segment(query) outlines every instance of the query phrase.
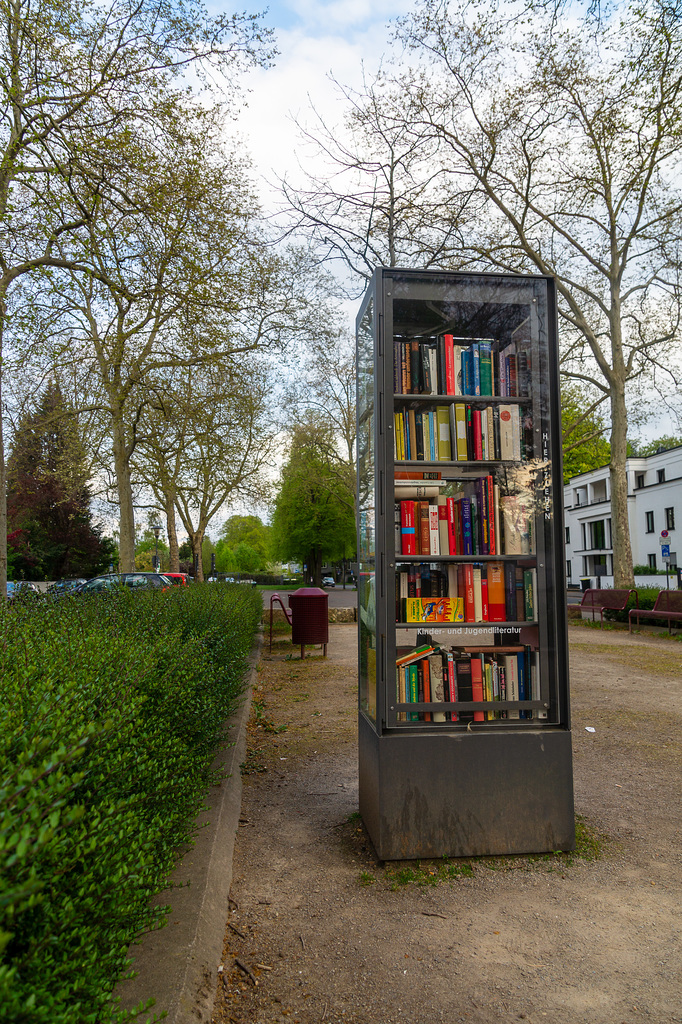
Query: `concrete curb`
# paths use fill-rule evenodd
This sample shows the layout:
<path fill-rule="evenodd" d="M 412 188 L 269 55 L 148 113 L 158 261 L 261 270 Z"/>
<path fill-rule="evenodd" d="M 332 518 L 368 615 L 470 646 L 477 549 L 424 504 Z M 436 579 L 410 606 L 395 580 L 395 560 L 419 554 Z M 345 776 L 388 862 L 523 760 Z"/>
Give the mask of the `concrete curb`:
<path fill-rule="evenodd" d="M 164 928 L 144 935 L 139 945 L 132 945 L 129 952 L 136 978 L 119 983 L 114 993 L 123 1009 L 131 1009 L 150 998 L 155 1000 L 155 1006 L 138 1019 L 147 1022 L 157 1020 L 165 1010 L 167 1024 L 210 1024 L 213 1011 L 218 966 L 221 961 L 228 910 L 228 898 L 231 885 L 234 845 L 241 811 L 242 789 L 240 766 L 246 755 L 246 728 L 251 708 L 251 694 L 262 644 L 262 631 L 250 658 L 245 680 L 244 698 L 236 714 L 226 725 L 227 746 L 219 752 L 214 765 L 229 774 L 220 785 L 213 787 L 206 797 L 207 809 L 199 815 L 195 845 L 185 854 L 171 876 L 171 884 L 180 887 L 161 894 L 158 902 L 172 907 Z"/>

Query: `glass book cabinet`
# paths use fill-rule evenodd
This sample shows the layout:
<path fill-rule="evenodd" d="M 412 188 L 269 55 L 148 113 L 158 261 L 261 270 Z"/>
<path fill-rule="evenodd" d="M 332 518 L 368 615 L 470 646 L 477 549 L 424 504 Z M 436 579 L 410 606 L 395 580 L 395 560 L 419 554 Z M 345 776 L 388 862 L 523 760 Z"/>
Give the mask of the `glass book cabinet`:
<path fill-rule="evenodd" d="M 561 451 L 555 283 L 549 277 L 379 269 L 373 275 L 357 319 L 359 722 L 360 811 L 379 857 L 384 860 L 524 853 L 572 849 L 575 842 L 563 550 Z"/>

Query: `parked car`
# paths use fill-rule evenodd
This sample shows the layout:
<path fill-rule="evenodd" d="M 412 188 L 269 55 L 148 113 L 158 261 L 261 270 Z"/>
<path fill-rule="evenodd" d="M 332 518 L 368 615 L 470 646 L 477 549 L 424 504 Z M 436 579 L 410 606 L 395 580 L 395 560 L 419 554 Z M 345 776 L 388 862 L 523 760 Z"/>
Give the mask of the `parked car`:
<path fill-rule="evenodd" d="M 47 592 L 48 596 L 55 598 L 74 592 L 80 586 L 87 581 L 85 577 L 80 578 L 64 579 L 57 580 L 48 587 Z"/>
<path fill-rule="evenodd" d="M 177 586 L 185 586 L 191 584 L 192 578 L 189 574 L 185 573 L 165 572 L 162 575 L 169 580 L 172 585 Z"/>
<path fill-rule="evenodd" d="M 240 579 L 235 582 L 246 585 L 254 586 L 258 586 L 255 580 L 248 578 Z"/>
<path fill-rule="evenodd" d="M 35 583 L 28 581 L 7 581 L 7 595 L 8 601 L 22 600 L 33 600 L 41 595 L 40 589 Z"/>
<path fill-rule="evenodd" d="M 168 589 L 173 585 L 165 575 L 153 572 L 130 572 L 126 573 L 105 574 L 93 578 L 80 585 L 74 593 L 81 595 L 86 594 L 112 592 L 121 587 L 133 590 L 160 589 Z"/>
<path fill-rule="evenodd" d="M 322 578 L 322 586 L 326 588 L 335 588 L 335 582 L 333 578 L 328 576 Z"/>

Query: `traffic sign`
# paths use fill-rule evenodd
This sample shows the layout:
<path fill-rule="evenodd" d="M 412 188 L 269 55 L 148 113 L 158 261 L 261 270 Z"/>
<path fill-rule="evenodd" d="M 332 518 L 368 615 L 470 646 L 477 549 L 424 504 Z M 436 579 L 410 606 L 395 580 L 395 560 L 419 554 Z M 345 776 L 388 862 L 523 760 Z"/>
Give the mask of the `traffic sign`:
<path fill-rule="evenodd" d="M 661 545 L 661 555 L 663 559 L 670 559 L 670 545 Z"/>
<path fill-rule="evenodd" d="M 669 544 L 669 534 L 668 530 L 662 530 L 659 539 L 659 543 L 662 547 Z"/>

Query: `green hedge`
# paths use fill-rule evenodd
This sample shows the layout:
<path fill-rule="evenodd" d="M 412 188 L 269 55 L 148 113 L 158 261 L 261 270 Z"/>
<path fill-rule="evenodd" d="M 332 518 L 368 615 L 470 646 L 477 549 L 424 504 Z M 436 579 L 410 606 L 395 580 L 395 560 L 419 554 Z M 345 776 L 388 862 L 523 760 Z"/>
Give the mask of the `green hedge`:
<path fill-rule="evenodd" d="M 111 1004 L 112 989 L 127 967 L 127 947 L 141 933 L 162 924 L 168 908 L 151 908 L 151 898 L 165 888 L 179 848 L 190 840 L 204 791 L 211 782 L 211 764 L 222 735 L 223 722 L 237 706 L 247 661 L 262 612 L 260 593 L 247 588 L 219 588 L 206 585 L 160 592 L 62 600 L 15 607 L 0 606 L 0 707 L 3 720 L 0 743 L 0 1020 L 20 1024 L 102 1024 L 131 1018 Z"/>

